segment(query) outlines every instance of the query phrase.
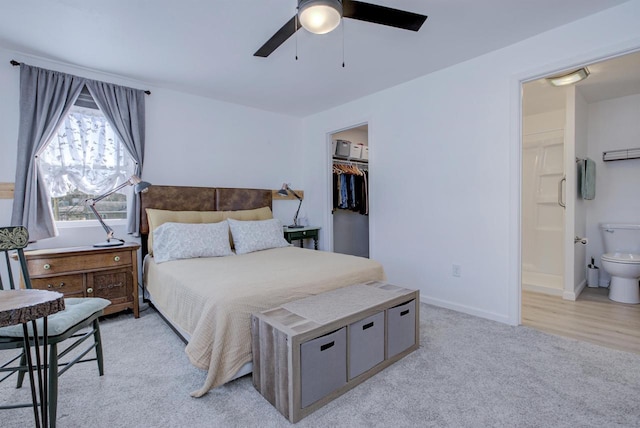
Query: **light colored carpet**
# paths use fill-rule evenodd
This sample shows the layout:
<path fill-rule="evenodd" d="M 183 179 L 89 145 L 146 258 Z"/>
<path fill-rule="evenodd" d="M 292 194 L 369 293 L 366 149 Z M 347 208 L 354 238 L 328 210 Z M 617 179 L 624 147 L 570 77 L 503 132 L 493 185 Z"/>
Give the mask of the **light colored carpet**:
<path fill-rule="evenodd" d="M 640 355 L 622 352 L 554 336 L 524 327 L 514 327 L 422 304 L 421 309 L 421 348 L 299 422 L 298 427 L 585 427 L 640 426 Z M 193 398 L 188 394 L 202 385 L 206 374 L 191 366 L 186 357 L 183 344 L 152 309 L 147 309 L 137 321 L 128 313 L 105 319 L 101 324 L 105 353 L 105 376 L 99 377 L 94 362 L 72 368 L 60 378 L 58 427 L 277 427 L 290 425 L 253 387 L 249 375 L 212 391 L 203 398 Z M 30 409 L 0 410 L 0 426 L 7 428 L 33 426 Z M 0 385 L 0 403 L 6 403 L 8 398 L 28 400 L 28 385 L 17 391 L 9 380 Z"/>

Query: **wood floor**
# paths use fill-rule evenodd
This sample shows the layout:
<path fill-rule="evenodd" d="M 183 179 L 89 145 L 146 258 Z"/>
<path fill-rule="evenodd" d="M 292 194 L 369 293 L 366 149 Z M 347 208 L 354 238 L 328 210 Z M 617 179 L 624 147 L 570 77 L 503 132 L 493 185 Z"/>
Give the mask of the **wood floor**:
<path fill-rule="evenodd" d="M 560 296 L 554 296 L 523 290 L 522 295 L 522 324 L 534 328 L 553 334 L 569 337 L 616 349 L 640 354 L 640 305 L 633 305 L 614 302 L 608 299 L 608 289 L 602 288 L 585 288 L 576 301 L 563 300 Z"/>

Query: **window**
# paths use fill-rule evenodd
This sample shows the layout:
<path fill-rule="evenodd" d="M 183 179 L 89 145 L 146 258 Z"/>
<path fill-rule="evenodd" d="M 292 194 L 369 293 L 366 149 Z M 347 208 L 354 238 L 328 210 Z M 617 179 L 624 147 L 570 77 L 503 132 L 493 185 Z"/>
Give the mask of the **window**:
<path fill-rule="evenodd" d="M 55 221 L 92 220 L 96 217 L 84 204 L 84 200 L 106 193 L 129 179 L 135 170 L 135 163 L 127 150 L 117 137 L 107 119 L 97 107 L 85 86 L 85 88 L 65 119 L 45 148 L 38 156 L 39 167 L 50 194 L 53 213 Z M 127 218 L 127 198 L 132 189 L 128 186 L 119 192 L 109 196 L 96 204 L 96 208 L 103 218 Z"/>

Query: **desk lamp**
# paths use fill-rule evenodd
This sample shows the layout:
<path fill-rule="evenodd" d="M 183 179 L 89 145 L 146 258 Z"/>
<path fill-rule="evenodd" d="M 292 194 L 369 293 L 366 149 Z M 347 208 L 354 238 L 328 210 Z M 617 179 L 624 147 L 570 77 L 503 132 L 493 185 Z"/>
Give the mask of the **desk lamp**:
<path fill-rule="evenodd" d="M 95 207 L 96 203 L 125 187 L 130 185 L 134 186 L 134 192 L 137 194 L 142 192 L 146 192 L 151 185 L 150 183 L 143 181 L 137 176 L 133 175 L 125 182 L 113 189 L 92 199 L 86 199 L 84 203 L 93 213 L 107 234 L 107 237 L 106 241 L 94 244 L 93 247 L 111 247 L 123 245 L 125 241 L 118 238 L 114 238 L 114 232 L 112 228 L 106 224 L 98 212 Z"/>
<path fill-rule="evenodd" d="M 298 216 L 302 202 L 302 198 L 290 188 L 288 184 L 284 183 L 281 189 L 277 193 L 282 196 L 288 196 L 289 192 L 299 200 L 299 204 L 296 212 L 294 218 L 293 224 L 286 227 L 290 228 L 300 228 L 305 227 L 298 224 Z"/>

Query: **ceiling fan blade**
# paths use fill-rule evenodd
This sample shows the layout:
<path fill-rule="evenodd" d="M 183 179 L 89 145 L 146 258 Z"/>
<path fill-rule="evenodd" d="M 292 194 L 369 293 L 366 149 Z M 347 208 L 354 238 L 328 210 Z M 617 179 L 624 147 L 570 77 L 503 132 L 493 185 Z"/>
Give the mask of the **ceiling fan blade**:
<path fill-rule="evenodd" d="M 300 24 L 297 21 L 298 18 L 297 15 L 293 17 L 278 30 L 260 49 L 254 53 L 254 56 L 263 57 L 267 57 L 273 52 L 290 37 L 300 28 Z"/>
<path fill-rule="evenodd" d="M 427 16 L 419 14 L 353 0 L 343 0 L 343 17 L 350 18 L 413 31 L 418 31 L 427 18 Z"/>

